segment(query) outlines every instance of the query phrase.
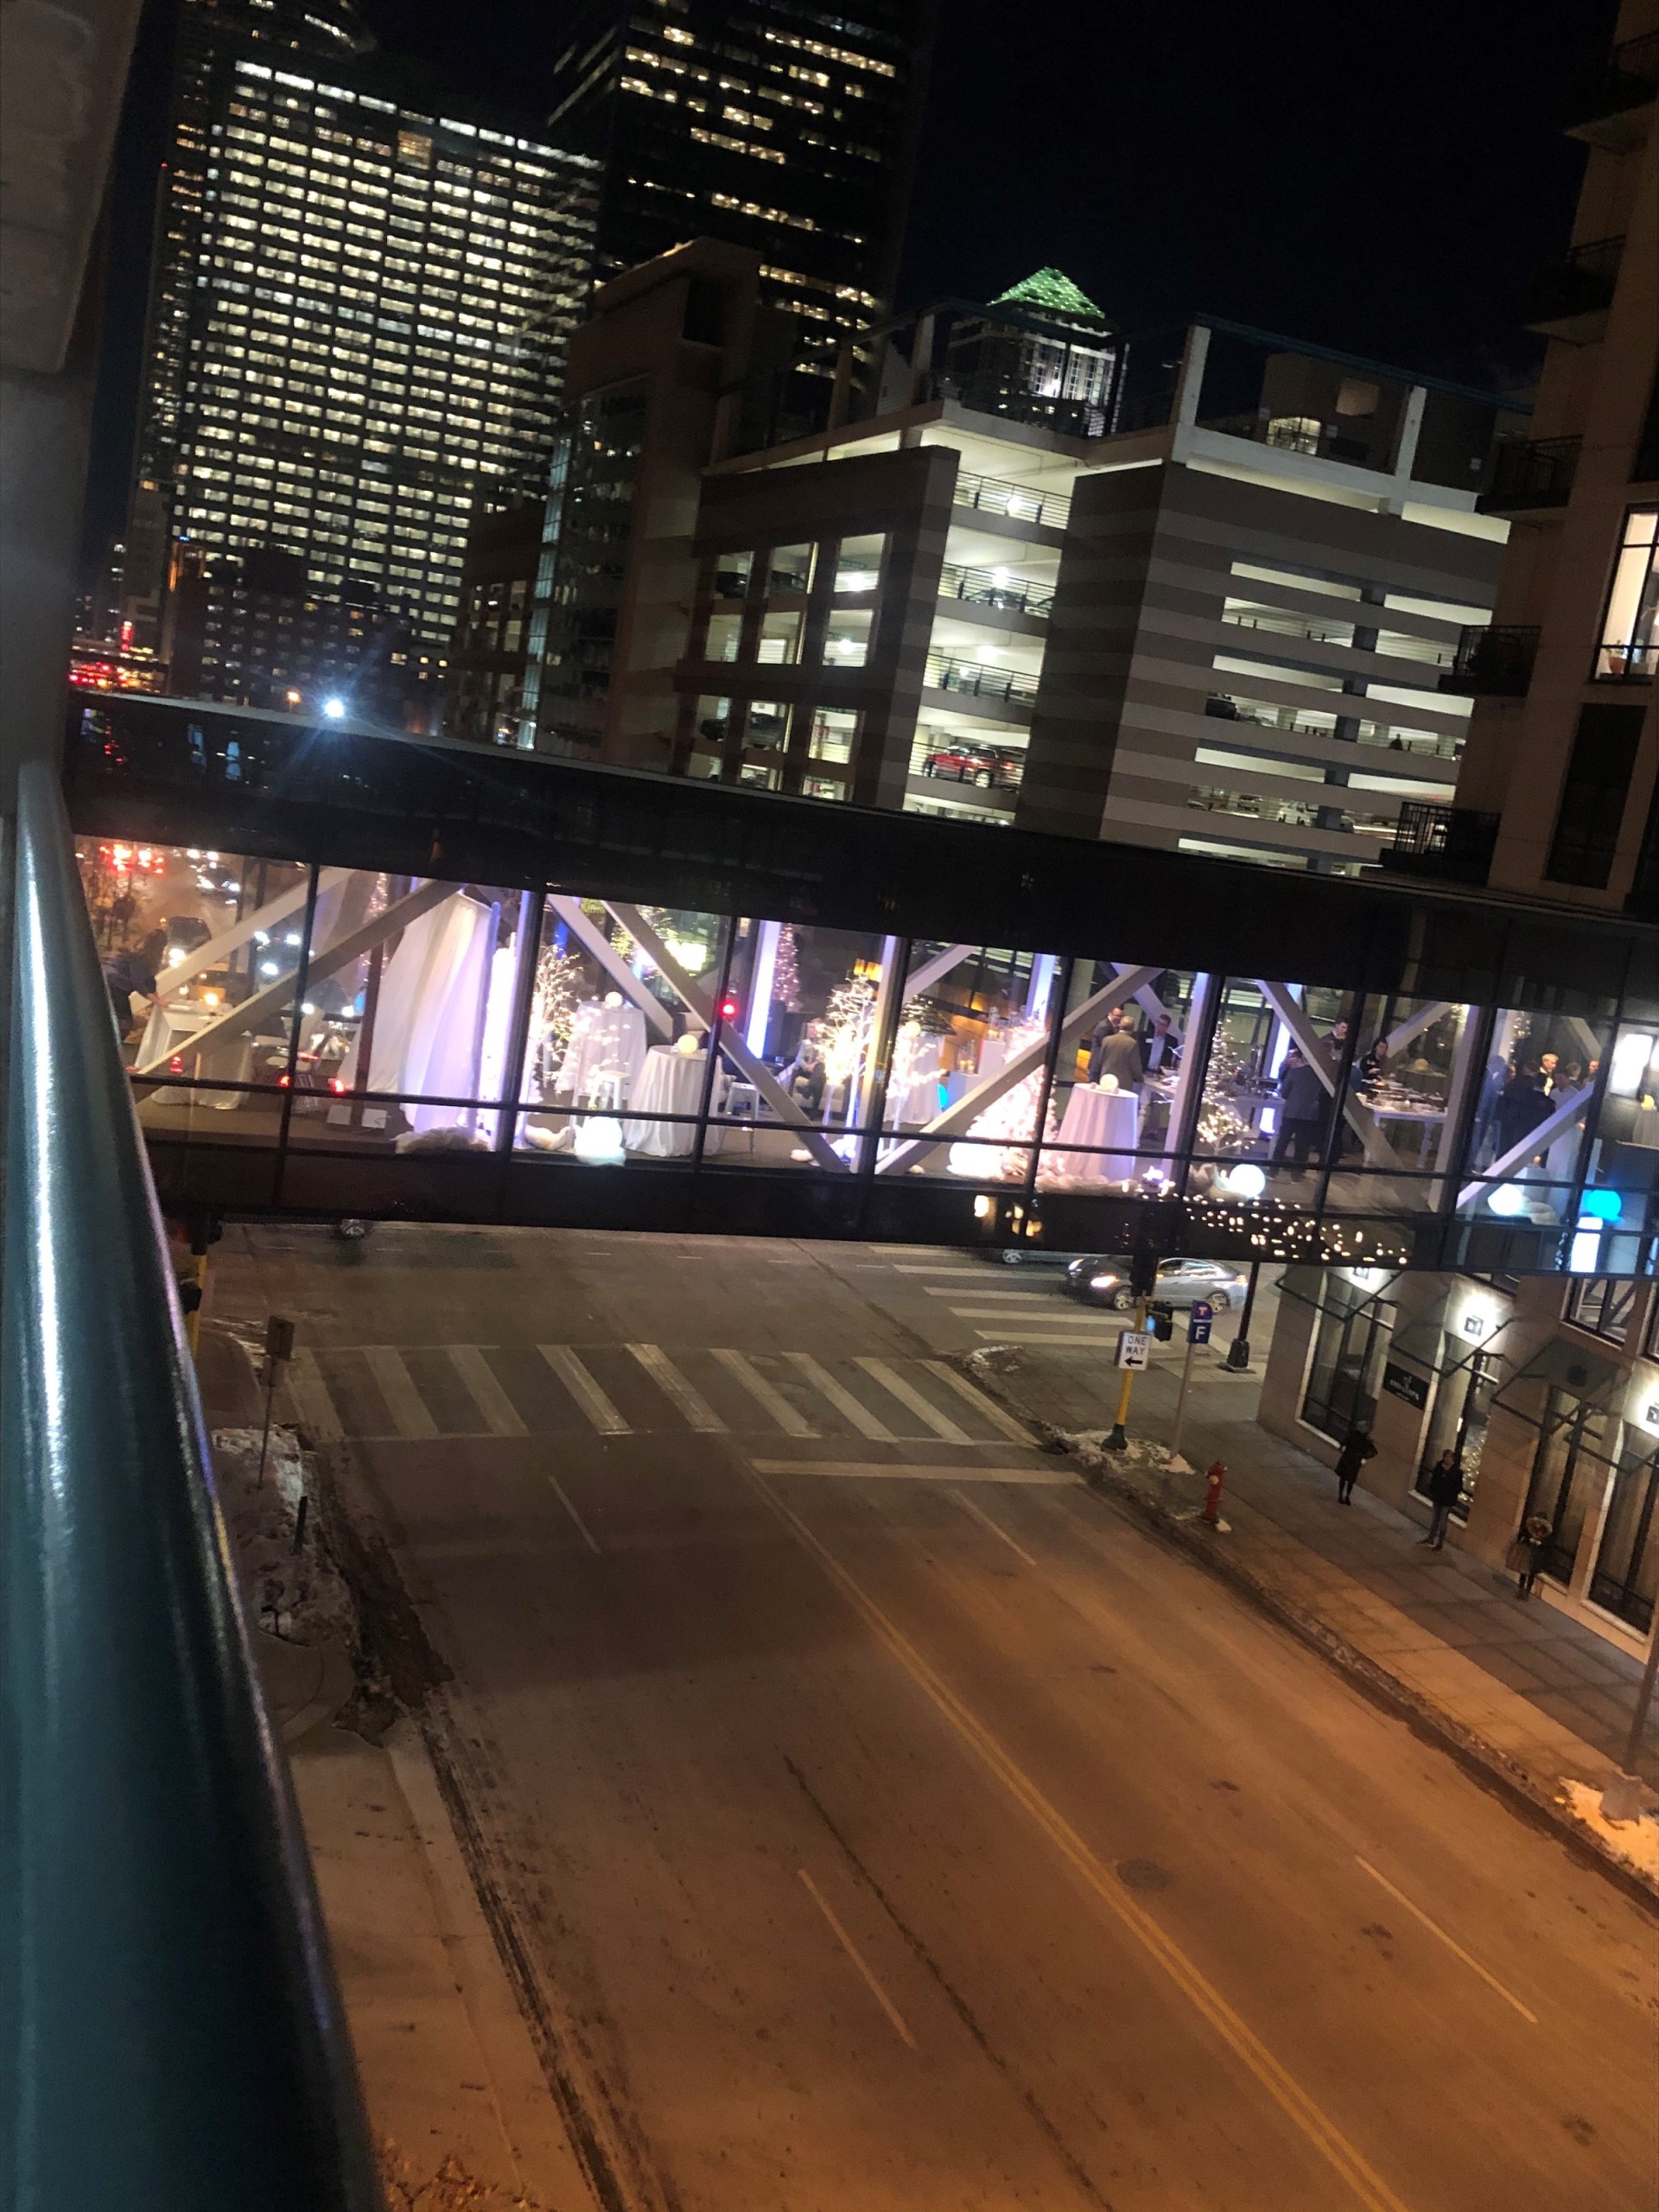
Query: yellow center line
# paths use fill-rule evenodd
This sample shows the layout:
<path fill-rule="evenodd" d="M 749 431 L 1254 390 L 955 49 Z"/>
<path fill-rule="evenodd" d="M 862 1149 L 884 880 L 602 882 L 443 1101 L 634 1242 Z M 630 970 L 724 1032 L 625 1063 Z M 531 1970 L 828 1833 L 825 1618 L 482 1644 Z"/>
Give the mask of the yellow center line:
<path fill-rule="evenodd" d="M 1213 1985 L 1096 1856 L 1083 1838 L 824 1544 L 753 1469 L 745 1469 L 746 1477 L 762 1500 L 819 1564 L 944 1717 L 1038 1825 L 1095 1895 L 1145 1948 L 1347 2186 L 1365 2212 L 1407 2212 L 1402 2202 Z"/>

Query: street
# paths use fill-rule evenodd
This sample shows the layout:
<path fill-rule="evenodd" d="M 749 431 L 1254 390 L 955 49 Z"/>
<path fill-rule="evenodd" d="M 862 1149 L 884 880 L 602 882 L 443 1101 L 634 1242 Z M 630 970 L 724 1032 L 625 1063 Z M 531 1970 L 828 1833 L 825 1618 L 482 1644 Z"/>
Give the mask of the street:
<path fill-rule="evenodd" d="M 948 1252 L 747 1241 L 384 1227 L 356 1248 L 307 1228 L 231 1228 L 215 1255 L 213 1325 L 251 1338 L 278 1312 L 300 1329 L 289 1413 L 338 1459 L 380 1526 L 453 1683 L 443 1695 L 475 1860 L 511 1924 L 548 2069 L 599 2205 L 638 2212 L 930 2212 L 935 2208 L 1110 2207 L 1116 2212 L 1637 2211 L 1656 2201 L 1654 1927 L 1638 1909 L 1262 1618 L 1090 1491 L 944 1363 L 944 1353 L 1046 1334 L 1109 1347 L 1119 1322 L 1063 1301 L 1053 1278 Z"/>

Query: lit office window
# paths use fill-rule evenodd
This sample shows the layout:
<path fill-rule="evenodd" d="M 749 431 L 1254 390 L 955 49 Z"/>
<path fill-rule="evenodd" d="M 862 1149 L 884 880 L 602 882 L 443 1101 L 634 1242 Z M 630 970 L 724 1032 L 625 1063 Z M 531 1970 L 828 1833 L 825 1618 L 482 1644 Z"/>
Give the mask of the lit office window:
<path fill-rule="evenodd" d="M 1628 512 L 1611 590 L 1595 673 L 1599 680 L 1630 681 L 1651 678 L 1656 672 L 1656 633 L 1659 629 L 1659 507 L 1641 507 Z"/>

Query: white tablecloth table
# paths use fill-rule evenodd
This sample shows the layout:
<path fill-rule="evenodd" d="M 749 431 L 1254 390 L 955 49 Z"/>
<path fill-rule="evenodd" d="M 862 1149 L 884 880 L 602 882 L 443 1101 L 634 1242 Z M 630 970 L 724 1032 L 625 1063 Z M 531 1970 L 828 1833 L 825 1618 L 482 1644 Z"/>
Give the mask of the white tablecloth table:
<path fill-rule="evenodd" d="M 695 1122 L 665 1122 L 645 1117 L 663 1114 L 696 1116 L 700 1109 L 707 1066 L 707 1052 L 688 1054 L 658 1045 L 646 1052 L 643 1071 L 633 1084 L 628 1120 L 623 1124 L 623 1143 L 627 1153 L 658 1158 L 680 1157 L 693 1152 L 696 1138 Z"/>
<path fill-rule="evenodd" d="M 1060 1147 L 1046 1154 L 1045 1165 L 1050 1173 L 1076 1179 L 1116 1182 L 1132 1179 L 1137 1171 L 1134 1155 L 1139 1139 L 1139 1098 L 1133 1091 L 1108 1092 L 1084 1082 L 1074 1086 L 1058 1133 Z M 1106 1147 L 1119 1157 L 1109 1157 L 1092 1152 L 1064 1150 L 1067 1147 Z"/>
<path fill-rule="evenodd" d="M 184 1073 L 208 1081 L 248 1084 L 252 1077 L 252 1046 L 247 1034 L 222 1035 L 199 1056 L 193 1049 L 193 1039 L 221 1019 L 223 1008 L 210 1008 L 194 1003 L 169 1007 L 164 1001 L 151 1007 L 133 1065 L 143 1068 L 154 1059 L 162 1064 L 152 1071 L 158 1080 L 169 1077 L 167 1059 L 176 1056 L 184 1061 Z M 245 1091 L 202 1092 L 200 1101 L 219 1110 L 231 1111 L 245 1103 Z"/>
<path fill-rule="evenodd" d="M 1362 1098 L 1361 1103 L 1369 1105 L 1373 1116 L 1385 1135 L 1389 1135 L 1388 1123 L 1399 1125 L 1402 1136 L 1411 1127 L 1418 1131 L 1418 1166 L 1420 1170 L 1427 1168 L 1433 1132 L 1440 1128 L 1446 1119 L 1445 1109 L 1374 1104 Z"/>
<path fill-rule="evenodd" d="M 632 1084 L 638 1083 L 647 1051 L 645 1018 L 638 1007 L 625 1003 L 613 1007 L 599 1001 L 588 1001 L 577 1008 L 563 1060 L 553 1086 L 557 1095 L 569 1094 L 579 1102 L 585 1098 L 594 1077 L 620 1068 Z"/>

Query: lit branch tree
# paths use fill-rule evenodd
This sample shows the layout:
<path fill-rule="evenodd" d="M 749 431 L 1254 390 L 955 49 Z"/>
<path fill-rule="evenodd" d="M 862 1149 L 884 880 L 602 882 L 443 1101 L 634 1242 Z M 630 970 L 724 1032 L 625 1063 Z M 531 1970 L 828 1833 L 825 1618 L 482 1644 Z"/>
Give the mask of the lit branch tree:
<path fill-rule="evenodd" d="M 788 1014 L 798 1014 L 801 1009 L 799 964 L 796 934 L 792 926 L 785 925 L 780 931 L 778 942 L 773 976 L 773 997 L 775 1005 Z"/>
<path fill-rule="evenodd" d="M 963 1164 L 968 1172 L 1011 1180 L 1023 1179 L 1030 1169 L 1030 1148 L 1037 1132 L 1038 1112 L 1043 1088 L 1044 1071 L 1040 1061 L 1027 1076 L 995 1099 L 974 1120 L 968 1134 L 976 1142 L 966 1148 Z M 1047 1035 L 1043 1022 L 1015 1022 L 1001 1033 L 1006 1045 L 1005 1059 L 1012 1058 Z M 1042 1141 L 1052 1142 L 1057 1132 L 1051 1097 Z M 969 1166 L 976 1155 L 981 1165 Z M 1000 1142 L 1000 1153 L 991 1147 Z"/>

